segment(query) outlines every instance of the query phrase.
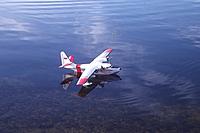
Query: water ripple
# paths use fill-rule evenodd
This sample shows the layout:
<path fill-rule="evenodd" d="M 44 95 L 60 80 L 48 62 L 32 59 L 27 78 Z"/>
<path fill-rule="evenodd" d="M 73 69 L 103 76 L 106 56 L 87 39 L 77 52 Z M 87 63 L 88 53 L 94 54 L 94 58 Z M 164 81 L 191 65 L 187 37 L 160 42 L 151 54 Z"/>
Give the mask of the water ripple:
<path fill-rule="evenodd" d="M 5 6 L 8 10 L 5 15 L 0 16 L 0 31 L 4 34 L 0 39 L 3 40 L 6 38 L 13 37 L 13 39 L 28 40 L 36 40 L 40 37 L 48 42 L 60 42 L 65 43 L 67 37 L 72 37 L 78 40 L 82 43 L 75 46 L 83 50 L 78 53 L 87 57 L 94 57 L 97 52 L 101 52 L 99 47 L 104 48 L 111 47 L 118 52 L 112 54 L 112 55 L 119 58 L 112 60 L 117 64 L 121 64 L 124 70 L 120 73 L 124 76 L 124 80 L 122 82 L 126 85 L 119 85 L 122 89 L 119 98 L 115 98 L 109 100 L 114 103 L 132 105 L 136 105 L 152 101 L 161 102 L 155 98 L 151 98 L 154 92 L 162 90 L 152 90 L 155 86 L 171 88 L 172 92 L 170 92 L 168 98 L 175 97 L 178 99 L 189 99 L 196 98 L 195 91 L 195 84 L 190 80 L 186 78 L 174 75 L 167 74 L 154 70 L 149 70 L 144 67 L 147 62 L 145 57 L 152 52 L 145 49 L 149 43 L 140 43 L 146 41 L 145 39 L 154 34 L 159 35 L 159 29 L 163 34 L 163 30 L 172 29 L 177 23 L 173 19 L 181 17 L 186 14 L 191 14 L 190 10 L 193 6 L 185 8 L 186 3 L 182 3 L 178 1 L 172 2 L 150 1 L 143 1 L 135 0 L 134 2 L 130 0 L 109 1 L 99 0 L 95 1 L 89 0 L 80 1 L 76 0 L 69 0 L 65 1 L 61 0 L 11 0 L 13 1 L 4 0 L 0 1 L 1 7 L 0 11 L 5 12 Z M 182 38 L 192 40 L 196 47 L 200 47 L 200 41 L 199 37 L 200 31 L 198 24 L 194 25 L 191 25 L 185 28 L 181 27 L 179 33 Z M 195 61 L 188 61 L 182 64 L 183 70 L 176 70 L 180 73 L 192 71 L 194 69 L 198 69 L 199 62 Z M 198 11 L 192 14 L 194 15 L 198 15 Z"/>

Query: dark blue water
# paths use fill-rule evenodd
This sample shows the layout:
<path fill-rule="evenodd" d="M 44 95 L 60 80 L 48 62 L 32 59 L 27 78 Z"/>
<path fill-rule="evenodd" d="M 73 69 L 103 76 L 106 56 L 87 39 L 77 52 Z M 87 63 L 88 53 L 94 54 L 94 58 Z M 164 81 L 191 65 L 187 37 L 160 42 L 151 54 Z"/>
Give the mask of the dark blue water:
<path fill-rule="evenodd" d="M 187 132 L 196 133 L 200 132 L 200 48 L 200 0 L 155 0 L 151 1 L 131 0 L 99 0 L 95 1 L 89 0 L 1 0 L 0 5 L 0 116 L 0 132 L 4 133 L 11 132 L 75 132 L 111 132 L 115 133 L 120 132 Z M 102 85 L 98 85 L 90 90 L 81 90 L 81 87 L 75 86 L 77 79 L 73 80 L 69 88 L 66 91 L 61 84 L 64 74 L 71 72 L 67 70 L 58 69 L 60 62 L 59 51 L 64 50 L 70 55 L 75 55 L 75 63 L 88 63 L 106 48 L 113 48 L 112 57 L 112 64 L 119 66 L 123 69 L 118 75 L 119 79 L 112 77 Z"/>

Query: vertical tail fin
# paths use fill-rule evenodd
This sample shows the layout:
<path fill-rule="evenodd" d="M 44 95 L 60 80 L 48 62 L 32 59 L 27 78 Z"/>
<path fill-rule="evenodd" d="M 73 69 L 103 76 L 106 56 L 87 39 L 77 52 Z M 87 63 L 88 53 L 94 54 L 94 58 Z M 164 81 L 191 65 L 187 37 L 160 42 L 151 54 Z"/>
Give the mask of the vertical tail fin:
<path fill-rule="evenodd" d="M 61 51 L 60 54 L 61 61 L 61 65 L 60 68 L 68 66 L 72 66 L 69 68 L 74 67 L 75 64 L 72 62 L 74 60 L 73 56 L 70 56 L 70 58 L 68 58 L 64 51 Z M 73 59 L 72 60 L 72 58 L 73 58 Z"/>

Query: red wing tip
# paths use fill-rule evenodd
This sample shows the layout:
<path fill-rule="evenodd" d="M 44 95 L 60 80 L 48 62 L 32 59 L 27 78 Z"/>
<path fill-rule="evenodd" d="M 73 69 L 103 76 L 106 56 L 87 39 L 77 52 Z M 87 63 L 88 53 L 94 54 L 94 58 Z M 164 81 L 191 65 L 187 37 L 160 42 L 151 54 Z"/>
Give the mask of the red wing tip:
<path fill-rule="evenodd" d="M 111 50 L 113 49 L 110 48 L 106 49 L 106 52 L 110 52 L 109 53 L 113 51 Z"/>
<path fill-rule="evenodd" d="M 87 82 L 88 78 L 81 78 L 77 84 L 78 85 L 82 85 Z"/>

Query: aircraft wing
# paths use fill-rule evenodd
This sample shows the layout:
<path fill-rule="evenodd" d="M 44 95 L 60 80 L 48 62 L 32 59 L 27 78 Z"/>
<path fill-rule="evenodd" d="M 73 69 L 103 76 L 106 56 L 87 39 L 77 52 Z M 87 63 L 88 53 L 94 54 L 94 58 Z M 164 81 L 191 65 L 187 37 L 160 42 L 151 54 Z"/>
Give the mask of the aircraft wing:
<path fill-rule="evenodd" d="M 99 63 L 91 63 L 84 71 L 79 79 L 77 83 L 77 85 L 82 85 L 86 83 L 91 75 L 93 74 L 96 69 L 98 69 Z"/>
<path fill-rule="evenodd" d="M 113 51 L 111 50 L 113 49 L 109 48 L 107 49 L 93 60 L 90 64 L 84 71 L 79 79 L 77 83 L 77 85 L 82 85 L 86 83 L 91 75 L 93 74 L 95 70 L 99 69 L 99 66 L 101 66 L 101 63 L 105 61 L 107 61 L 107 56 Z"/>
<path fill-rule="evenodd" d="M 113 49 L 109 48 L 107 49 L 93 60 L 93 62 L 100 62 L 107 61 L 107 56 L 113 51 L 111 50 Z"/>

